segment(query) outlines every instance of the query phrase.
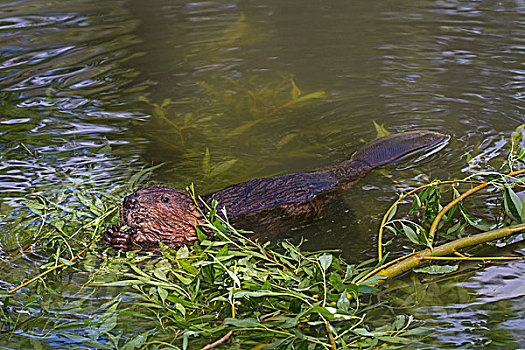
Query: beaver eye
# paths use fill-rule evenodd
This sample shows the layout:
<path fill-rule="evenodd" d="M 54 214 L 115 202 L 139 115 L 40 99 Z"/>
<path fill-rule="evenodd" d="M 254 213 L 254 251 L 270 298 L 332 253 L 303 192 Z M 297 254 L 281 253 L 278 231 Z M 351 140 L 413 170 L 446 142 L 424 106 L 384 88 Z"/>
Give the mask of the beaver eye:
<path fill-rule="evenodd" d="M 169 197 L 163 196 L 161 199 L 162 202 L 165 203 L 169 203 L 170 201 Z"/>

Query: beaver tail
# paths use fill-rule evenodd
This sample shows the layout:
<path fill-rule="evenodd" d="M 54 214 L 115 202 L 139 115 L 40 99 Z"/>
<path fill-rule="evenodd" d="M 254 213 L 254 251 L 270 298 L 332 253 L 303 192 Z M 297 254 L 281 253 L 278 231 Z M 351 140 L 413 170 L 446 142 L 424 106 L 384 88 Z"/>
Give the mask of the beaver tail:
<path fill-rule="evenodd" d="M 409 154 L 422 149 L 433 146 L 445 139 L 445 135 L 437 132 L 436 131 L 413 131 L 394 134 L 379 138 L 367 144 L 355 152 L 350 159 L 342 163 L 334 169 L 334 174 L 340 181 L 347 182 L 353 182 L 359 179 L 378 166 L 396 161 Z"/>

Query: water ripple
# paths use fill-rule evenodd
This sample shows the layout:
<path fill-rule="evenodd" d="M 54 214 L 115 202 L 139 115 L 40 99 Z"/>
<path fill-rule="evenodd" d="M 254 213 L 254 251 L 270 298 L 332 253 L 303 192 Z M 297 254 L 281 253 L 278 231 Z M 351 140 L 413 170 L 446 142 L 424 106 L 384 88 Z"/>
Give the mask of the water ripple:
<path fill-rule="evenodd" d="M 55 25 L 67 23 L 73 23 L 80 19 L 78 19 L 73 15 L 62 14 L 64 15 L 44 16 L 35 16 L 37 15 L 29 16 L 23 16 L 3 18 L 0 21 L 0 31 L 3 30 L 22 29 L 39 27 Z"/>

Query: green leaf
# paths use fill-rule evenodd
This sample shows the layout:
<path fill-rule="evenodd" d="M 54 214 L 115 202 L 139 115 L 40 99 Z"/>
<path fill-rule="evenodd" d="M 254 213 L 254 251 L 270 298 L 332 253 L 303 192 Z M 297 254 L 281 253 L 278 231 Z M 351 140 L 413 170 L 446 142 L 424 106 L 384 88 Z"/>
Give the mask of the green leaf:
<path fill-rule="evenodd" d="M 114 287 L 130 286 L 143 284 L 145 283 L 141 281 L 136 279 L 132 279 L 128 280 L 124 280 L 109 282 L 96 283 L 95 285 L 99 286 Z"/>
<path fill-rule="evenodd" d="M 178 260 L 177 259 L 177 263 L 186 271 L 193 275 L 197 275 L 199 272 L 200 271 L 196 268 L 190 263 L 184 260 L 180 260 L 182 259 Z"/>
<path fill-rule="evenodd" d="M 261 325 L 256 319 L 250 318 L 243 319 L 231 318 L 226 318 L 224 322 L 225 325 L 231 325 L 238 328 L 256 328 L 261 327 Z"/>
<path fill-rule="evenodd" d="M 370 277 L 363 281 L 358 283 L 358 284 L 361 289 L 361 286 L 366 285 L 377 285 L 379 280 L 384 280 L 388 277 L 381 275 L 374 275 Z"/>
<path fill-rule="evenodd" d="M 231 137 L 236 135 L 241 134 L 245 132 L 254 126 L 258 124 L 263 121 L 261 119 L 257 119 L 257 120 L 252 121 L 244 124 L 234 129 L 228 133 L 228 136 Z"/>
<path fill-rule="evenodd" d="M 90 338 L 74 334 L 70 333 L 59 333 L 60 335 L 65 337 L 67 338 L 74 343 L 85 342 L 90 340 Z"/>
<path fill-rule="evenodd" d="M 161 104 L 161 107 L 164 108 L 168 106 L 174 102 L 170 99 L 172 98 L 167 98 L 163 100 Z"/>
<path fill-rule="evenodd" d="M 105 333 L 109 332 L 115 328 L 117 324 L 117 313 L 113 312 L 110 316 L 106 318 L 100 327 L 98 328 L 97 337 Z"/>
<path fill-rule="evenodd" d="M 403 315 L 397 315 L 395 320 L 393 324 L 393 329 L 396 330 L 400 330 L 404 327 L 406 320 L 405 316 Z"/>
<path fill-rule="evenodd" d="M 459 230 L 462 226 L 462 222 L 458 221 L 458 222 L 447 230 L 447 234 L 450 234 L 455 232 Z"/>
<path fill-rule="evenodd" d="M 240 286 L 241 284 L 241 283 L 237 275 L 229 269 L 223 264 L 221 263 L 219 259 L 218 259 L 214 256 L 212 256 L 213 260 L 217 262 L 224 270 L 227 273 L 237 286 Z"/>
<path fill-rule="evenodd" d="M 334 257 L 330 254 L 324 254 L 320 256 L 319 255 L 318 260 L 323 270 L 326 271 L 330 266 L 332 262 L 333 258 Z"/>
<path fill-rule="evenodd" d="M 353 265 L 347 265 L 346 268 L 343 280 L 345 281 L 350 280 L 353 276 L 355 272 L 355 266 Z"/>
<path fill-rule="evenodd" d="M 395 205 L 389 214 L 387 218 L 386 223 L 388 223 L 395 215 L 397 211 L 397 205 Z"/>
<path fill-rule="evenodd" d="M 507 214 L 519 222 L 520 222 L 524 219 L 522 215 L 523 209 L 523 203 L 521 199 L 517 195 L 510 186 L 506 185 L 505 188 L 504 204 Z"/>
<path fill-rule="evenodd" d="M 181 312 L 182 316 L 186 317 L 186 310 L 184 306 L 180 303 L 176 303 L 175 306 L 176 309 L 180 312 Z"/>
<path fill-rule="evenodd" d="M 274 292 L 270 290 L 251 291 L 235 290 L 234 292 L 234 296 L 237 297 L 242 297 L 246 296 L 251 297 L 260 297 L 279 296 L 283 296 L 290 295 L 290 293 Z"/>
<path fill-rule="evenodd" d="M 200 243 L 208 238 L 206 234 L 201 228 L 199 224 L 196 228 L 197 236 Z"/>
<path fill-rule="evenodd" d="M 329 281 L 332 286 L 339 292 L 340 292 L 344 291 L 345 287 L 343 284 L 341 277 L 338 273 L 334 272 L 330 274 Z"/>
<path fill-rule="evenodd" d="M 519 160 L 523 160 L 525 157 L 525 148 L 521 148 L 519 152 L 518 158 Z"/>
<path fill-rule="evenodd" d="M 60 256 L 59 261 L 62 263 L 67 266 L 71 266 L 75 264 L 74 260 L 73 262 L 68 259 L 66 259 L 61 257 Z"/>
<path fill-rule="evenodd" d="M 443 265 L 439 266 L 437 265 L 433 265 L 431 266 L 420 268 L 414 268 L 413 271 L 418 273 L 437 274 L 444 274 L 456 271 L 458 267 L 457 265 Z"/>
<path fill-rule="evenodd" d="M 179 273 L 173 273 L 183 284 L 187 285 L 191 284 L 192 280 L 191 278 L 188 278 Z"/>
<path fill-rule="evenodd" d="M 301 94 L 301 92 L 299 88 L 297 86 L 294 80 L 292 79 L 291 78 L 291 83 L 292 87 L 291 96 L 292 100 L 294 100 L 298 99 Z"/>
<path fill-rule="evenodd" d="M 422 243 L 419 238 L 415 231 L 409 226 L 405 225 L 406 224 L 401 223 L 402 228 L 405 235 L 412 243 L 417 244 L 422 244 Z"/>
<path fill-rule="evenodd" d="M 162 303 L 165 303 L 166 299 L 168 295 L 168 291 L 165 288 L 158 286 L 157 289 L 159 295 L 161 299 Z"/>
<path fill-rule="evenodd" d="M 480 218 L 477 218 L 470 214 L 467 210 L 462 207 L 464 206 L 459 206 L 460 212 L 466 220 L 468 224 L 482 231 L 489 231 L 497 227 L 496 226 L 495 224 L 491 224 Z"/>
<path fill-rule="evenodd" d="M 367 294 L 374 293 L 378 291 L 378 289 L 372 285 L 359 284 L 359 291 L 356 296 L 355 294 L 354 296 L 356 299 L 359 294 Z M 386 277 L 381 278 L 384 280 L 385 278 Z"/>
<path fill-rule="evenodd" d="M 307 101 L 313 99 L 321 98 L 325 98 L 326 97 L 326 93 L 323 91 L 316 91 L 318 92 L 308 93 L 310 94 L 303 95 L 297 98 L 290 102 L 294 103 L 299 103 Z M 288 103 L 287 105 L 291 104 L 292 103 Z"/>
<path fill-rule="evenodd" d="M 207 147 L 203 158 L 202 165 L 202 170 L 203 172 L 206 176 L 210 176 L 211 171 L 210 160 L 211 156 L 210 155 L 209 148 Z"/>
<path fill-rule="evenodd" d="M 346 291 L 345 291 L 341 293 L 337 302 L 337 308 L 342 309 L 340 310 L 348 311 L 348 308 L 350 304 L 350 302 L 348 298 L 347 293 Z"/>
<path fill-rule="evenodd" d="M 375 337 L 376 335 L 376 334 L 369 331 L 363 328 L 356 328 L 352 330 L 356 335 L 368 337 Z"/>
<path fill-rule="evenodd" d="M 390 135 L 390 132 L 385 128 L 383 124 L 379 125 L 375 120 L 373 120 L 373 124 L 376 130 L 377 135 L 376 138 L 380 138 L 385 136 Z"/>
<path fill-rule="evenodd" d="M 410 328 L 406 330 L 403 334 L 407 336 L 412 335 L 417 335 L 426 334 L 435 331 L 435 329 L 431 327 L 428 327 L 422 326 L 420 327 L 414 328 Z"/>
<path fill-rule="evenodd" d="M 151 167 L 145 168 L 138 172 L 133 175 L 128 182 L 128 187 L 131 189 L 138 187 L 139 184 L 143 182 L 145 178 L 155 170 L 160 167 L 164 165 L 164 163 L 162 163 Z"/>
<path fill-rule="evenodd" d="M 165 273 L 162 268 L 156 268 L 154 271 L 154 276 L 163 281 L 167 281 L 168 279 Z"/>
<path fill-rule="evenodd" d="M 412 213 L 417 209 L 421 207 L 423 203 L 422 202 L 420 198 L 419 194 L 415 193 L 414 196 L 414 200 L 410 210 L 410 213 Z"/>
<path fill-rule="evenodd" d="M 382 341 L 386 343 L 406 344 L 409 344 L 413 342 L 413 340 L 410 340 L 410 339 L 397 336 L 378 336 L 377 338 Z"/>
<path fill-rule="evenodd" d="M 232 160 L 225 161 L 213 166 L 209 174 L 210 177 L 214 177 L 219 175 L 227 171 L 232 167 L 234 166 L 237 161 L 236 159 L 232 159 Z"/>
<path fill-rule="evenodd" d="M 129 340 L 119 349 L 123 350 L 132 350 L 141 348 L 141 347 L 148 339 L 148 338 L 152 333 L 157 332 L 157 328 L 153 328 L 155 329 L 152 329 L 137 335 L 133 337 Z"/>
<path fill-rule="evenodd" d="M 195 332 L 190 330 L 186 330 L 182 335 L 183 339 L 183 350 L 186 350 L 188 347 L 189 336 L 195 335 L 197 333 Z"/>
<path fill-rule="evenodd" d="M 42 214 L 42 211 L 43 209 L 47 209 L 47 206 L 42 203 L 35 201 L 31 200 L 27 200 L 22 203 L 30 210 L 30 211 L 39 216 L 43 215 Z"/>
<path fill-rule="evenodd" d="M 189 255 L 189 250 L 187 246 L 184 245 L 178 249 L 176 255 L 176 259 L 184 259 L 188 257 Z"/>

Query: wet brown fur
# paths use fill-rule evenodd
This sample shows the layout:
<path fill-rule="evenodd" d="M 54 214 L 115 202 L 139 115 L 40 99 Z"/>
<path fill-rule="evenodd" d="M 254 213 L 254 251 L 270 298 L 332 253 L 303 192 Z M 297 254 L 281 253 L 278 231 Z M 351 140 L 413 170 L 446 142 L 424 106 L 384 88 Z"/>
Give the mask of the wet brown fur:
<path fill-rule="evenodd" d="M 217 200 L 220 208 L 225 207 L 231 222 L 263 234 L 266 239 L 269 235 L 285 232 L 307 218 L 320 215 L 334 195 L 350 188 L 375 167 L 392 161 L 411 151 L 434 144 L 443 139 L 444 135 L 433 132 L 423 131 L 421 132 L 410 132 L 392 135 L 374 141 L 357 151 L 350 159 L 333 168 L 313 173 L 300 173 L 257 179 L 228 187 L 207 197 L 207 201 Z M 121 223 L 130 227 L 127 231 L 112 225 L 103 236 L 104 242 L 116 248 L 127 249 L 158 249 L 159 241 L 173 248 L 183 245 L 191 245 L 197 238 L 196 226 L 204 224 L 203 217 L 196 208 L 190 196 L 168 186 L 156 185 L 144 187 L 125 198 L 122 204 L 120 214 Z"/>
<path fill-rule="evenodd" d="M 104 239 L 107 243 L 119 248 L 127 249 L 142 248 L 151 249 L 158 248 L 158 242 L 162 242 L 167 245 L 174 248 L 183 245 L 190 245 L 197 239 L 196 226 L 204 223 L 202 216 L 195 207 L 192 200 L 188 195 L 170 187 L 162 185 L 155 185 L 143 188 L 126 197 L 121 205 L 120 218 L 121 223 L 130 227 L 130 231 L 119 230 L 113 227 L 109 235 L 105 235 Z M 113 241 L 116 235 L 117 240 Z"/>

